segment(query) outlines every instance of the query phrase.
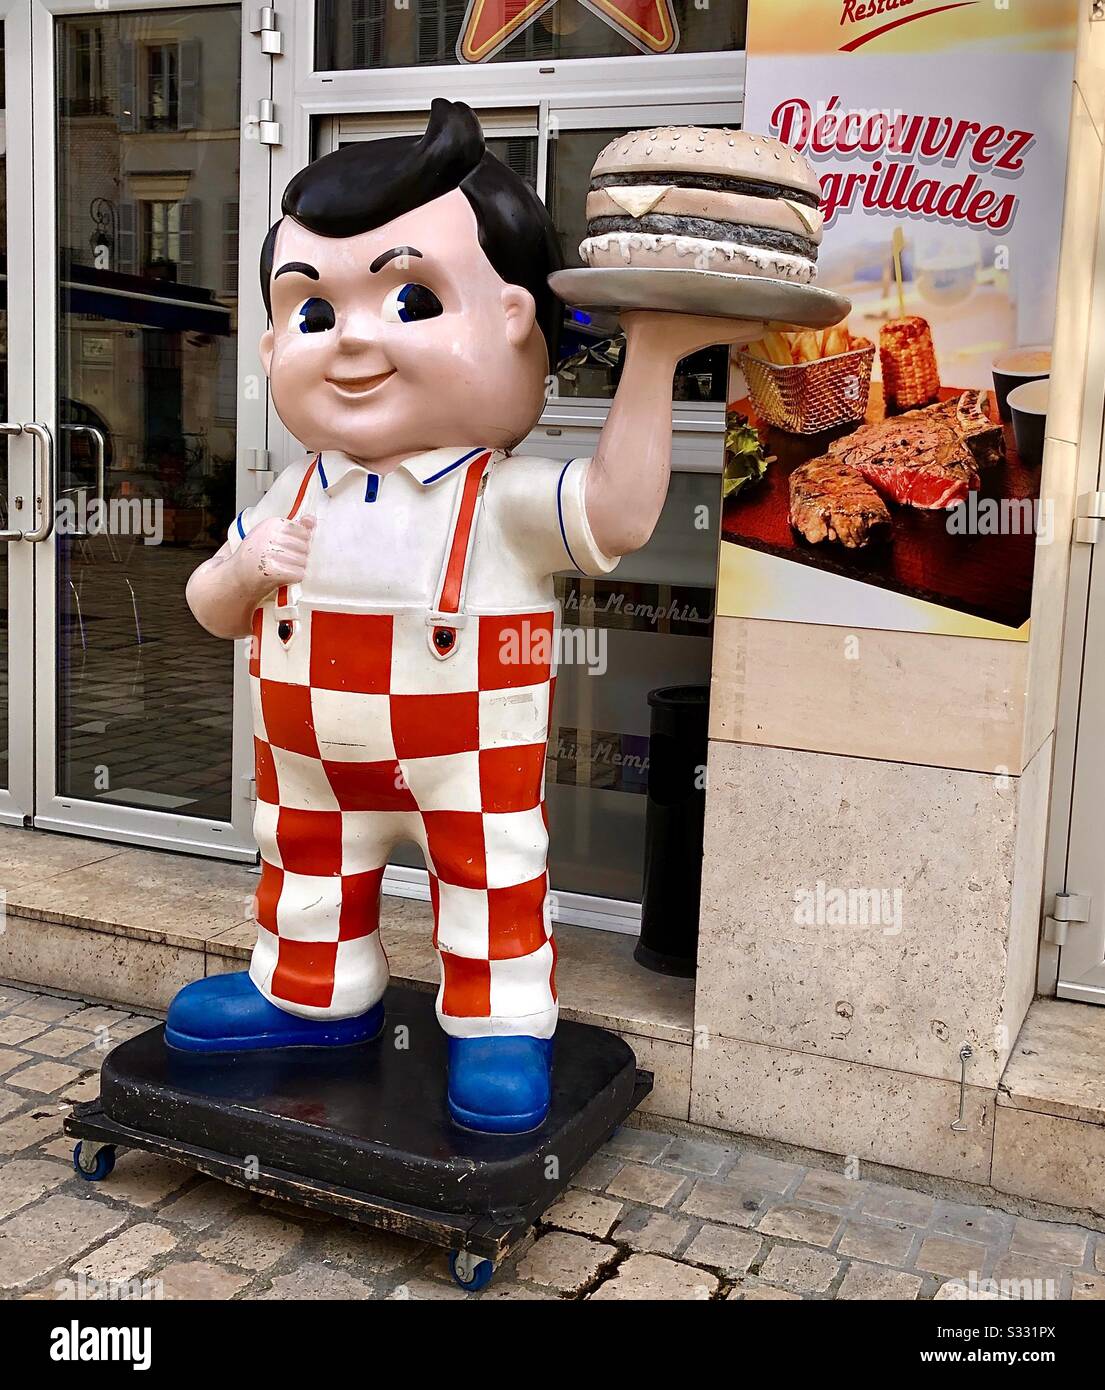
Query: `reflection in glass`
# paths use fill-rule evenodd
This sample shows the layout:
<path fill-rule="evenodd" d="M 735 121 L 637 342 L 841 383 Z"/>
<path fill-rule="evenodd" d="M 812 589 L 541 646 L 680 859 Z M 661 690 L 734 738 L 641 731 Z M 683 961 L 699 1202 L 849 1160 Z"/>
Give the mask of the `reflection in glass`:
<path fill-rule="evenodd" d="M 400 6 L 393 0 L 316 0 L 316 68 L 320 70 L 409 67 L 458 63 L 457 47 L 468 8 L 468 0 L 413 0 Z M 560 0 L 521 31 L 490 61 L 503 62 L 634 56 L 640 51 L 623 35 L 574 0 Z M 680 32 L 678 53 L 735 51 L 744 47 L 746 5 L 740 0 L 675 0 L 674 9 Z"/>
<path fill-rule="evenodd" d="M 565 266 L 580 267 L 578 248 L 586 236 L 586 191 L 590 182 L 592 168 L 600 151 L 626 130 L 604 129 L 559 130 L 549 145 L 549 176 L 548 207 L 558 234 Z M 611 398 L 617 386 L 623 342 L 614 312 L 566 310 L 557 392 L 562 397 Z M 694 354 L 679 364 L 674 383 L 674 400 L 682 402 L 725 403 L 728 372 L 728 349 L 721 347 Z"/>
<path fill-rule="evenodd" d="M 230 818 L 233 645 L 209 637 L 194 622 L 183 598 L 189 572 L 220 547 L 234 510 L 235 458 L 240 9 L 230 6 L 92 15 L 57 22 L 59 280 L 59 495 L 62 508 L 58 539 L 58 790 L 62 795 L 219 820 Z M 98 528 L 101 478 L 108 531 Z"/>

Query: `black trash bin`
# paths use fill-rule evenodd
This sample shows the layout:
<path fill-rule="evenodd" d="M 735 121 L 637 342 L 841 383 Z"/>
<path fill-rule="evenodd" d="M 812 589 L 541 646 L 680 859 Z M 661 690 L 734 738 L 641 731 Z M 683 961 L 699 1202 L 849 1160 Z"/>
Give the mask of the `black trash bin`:
<path fill-rule="evenodd" d="M 709 692 L 708 686 L 687 685 L 658 688 L 647 695 L 652 712 L 647 787 L 646 833 L 641 934 L 634 956 L 639 963 L 660 973 L 691 978 L 695 974 L 703 847 Z"/>

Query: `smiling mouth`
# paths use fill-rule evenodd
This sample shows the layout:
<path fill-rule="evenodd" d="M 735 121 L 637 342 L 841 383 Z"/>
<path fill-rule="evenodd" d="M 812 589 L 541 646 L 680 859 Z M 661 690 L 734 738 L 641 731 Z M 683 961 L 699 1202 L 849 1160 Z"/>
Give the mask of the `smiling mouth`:
<path fill-rule="evenodd" d="M 350 378 L 327 378 L 328 383 L 342 396 L 353 399 L 360 398 L 367 395 L 376 390 L 395 374 L 395 369 L 373 376 Z"/>

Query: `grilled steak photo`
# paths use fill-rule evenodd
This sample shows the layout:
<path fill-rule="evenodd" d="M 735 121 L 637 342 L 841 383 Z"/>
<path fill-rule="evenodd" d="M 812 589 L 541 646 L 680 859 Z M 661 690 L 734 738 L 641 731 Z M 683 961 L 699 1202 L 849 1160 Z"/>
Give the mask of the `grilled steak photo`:
<path fill-rule="evenodd" d="M 969 492 L 979 487 L 979 468 L 993 465 L 1004 457 L 1004 442 L 1000 426 L 992 424 L 985 410 L 986 392 L 964 391 L 959 397 L 863 427 L 829 445 L 828 454 L 849 464 L 884 495 L 897 503 L 925 509 L 943 509 L 965 500 Z"/>
<path fill-rule="evenodd" d="M 811 544 L 833 539 L 851 550 L 867 545 L 871 539 L 889 528 L 891 519 L 887 507 L 875 489 L 867 483 L 857 470 L 837 458 L 823 455 L 802 465 L 790 475 L 790 522 Z"/>

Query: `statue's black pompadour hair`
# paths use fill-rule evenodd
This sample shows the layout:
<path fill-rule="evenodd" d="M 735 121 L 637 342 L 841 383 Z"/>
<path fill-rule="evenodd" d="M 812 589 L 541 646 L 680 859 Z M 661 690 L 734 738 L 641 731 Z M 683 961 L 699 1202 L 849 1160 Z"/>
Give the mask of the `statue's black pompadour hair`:
<path fill-rule="evenodd" d="M 547 345 L 551 370 L 555 370 L 562 307 L 547 285 L 547 276 L 563 266 L 555 229 L 542 202 L 522 178 L 487 151 L 479 120 L 465 103 L 434 99 L 427 129 L 423 137 L 400 137 L 349 144 L 308 165 L 291 180 L 282 199 L 282 213 L 318 235 L 342 239 L 372 230 L 459 187 L 474 210 L 480 243 L 491 266 L 505 283 L 525 287 L 536 301 L 538 323 Z M 262 295 L 271 319 L 271 287 L 278 223 L 270 230 L 262 249 L 260 271 Z"/>

